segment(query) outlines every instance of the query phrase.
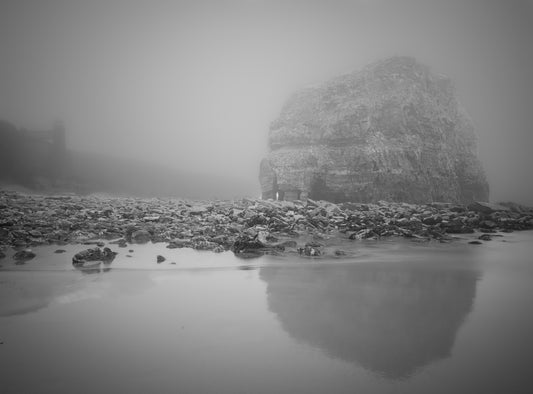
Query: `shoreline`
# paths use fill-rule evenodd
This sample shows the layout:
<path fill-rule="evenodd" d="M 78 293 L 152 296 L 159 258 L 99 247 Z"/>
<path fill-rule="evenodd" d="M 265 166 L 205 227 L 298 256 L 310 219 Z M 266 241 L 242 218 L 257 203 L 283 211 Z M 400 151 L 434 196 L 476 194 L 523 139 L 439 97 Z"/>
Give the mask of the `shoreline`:
<path fill-rule="evenodd" d="M 470 242 L 480 244 L 500 235 L 495 233 L 533 229 L 533 210 L 516 204 L 508 203 L 503 205 L 484 203 L 474 203 L 468 206 L 446 203 L 415 204 L 380 202 L 374 204 L 352 203 L 336 204 L 324 201 L 283 201 L 244 199 L 233 201 L 210 201 L 152 198 L 118 197 L 95 195 L 42 195 L 0 190 L 0 258 L 5 257 L 9 247 L 19 251 L 21 260 L 28 257 L 23 251 L 35 246 L 76 244 L 98 246 L 98 240 L 106 240 L 120 248 L 147 242 L 166 243 L 167 248 L 189 248 L 216 252 L 231 251 L 241 257 L 252 257 L 264 254 L 298 254 L 311 257 L 332 256 L 343 256 L 343 250 L 331 250 L 325 247 L 330 239 L 348 240 L 354 242 L 365 239 L 393 239 L 398 236 L 416 242 L 452 242 L 458 234 L 482 233 Z"/>

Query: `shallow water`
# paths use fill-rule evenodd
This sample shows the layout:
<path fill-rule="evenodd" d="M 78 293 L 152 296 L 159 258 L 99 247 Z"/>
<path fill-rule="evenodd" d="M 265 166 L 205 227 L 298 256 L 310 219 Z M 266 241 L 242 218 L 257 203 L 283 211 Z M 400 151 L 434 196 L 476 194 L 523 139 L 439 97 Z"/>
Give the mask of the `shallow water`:
<path fill-rule="evenodd" d="M 465 240 L 447 244 L 416 244 L 400 241 L 358 242 L 347 258 L 335 259 L 266 256 L 246 261 L 227 253 L 196 252 L 188 249 L 167 250 L 163 244 L 136 245 L 125 249 L 112 247 L 120 253 L 111 264 L 84 271 L 75 270 L 69 262 L 81 246 L 65 246 L 65 254 L 54 254 L 55 247 L 34 248 L 38 257 L 18 266 L 8 258 L 0 260 L 0 393 L 149 393 L 474 393 L 527 392 L 533 363 L 533 316 L 530 305 L 533 299 L 533 231 L 509 234 L 481 245 L 468 245 Z M 163 254 L 168 260 L 157 265 L 156 254 Z"/>

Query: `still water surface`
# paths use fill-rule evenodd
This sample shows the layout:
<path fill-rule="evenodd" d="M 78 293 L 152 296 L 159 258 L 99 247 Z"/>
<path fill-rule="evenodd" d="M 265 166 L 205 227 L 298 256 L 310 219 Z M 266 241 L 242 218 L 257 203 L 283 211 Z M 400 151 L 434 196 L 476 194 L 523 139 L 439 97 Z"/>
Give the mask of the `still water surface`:
<path fill-rule="evenodd" d="M 479 246 L 465 243 L 419 245 L 400 241 L 359 243 L 350 258 L 324 260 L 267 256 L 252 260 L 241 260 L 228 253 L 218 255 L 187 250 L 168 250 L 162 245 L 137 245 L 130 255 L 123 248 L 114 263 L 89 271 L 77 271 L 70 264 L 71 257 L 80 247 L 65 247 L 67 253 L 54 255 L 55 246 L 35 249 L 39 256 L 23 265 L 14 265 L 8 258 L 0 261 L 0 393 L 426 393 L 530 393 L 533 368 L 533 232 L 512 233 Z M 165 263 L 155 264 L 157 253 L 167 256 Z"/>

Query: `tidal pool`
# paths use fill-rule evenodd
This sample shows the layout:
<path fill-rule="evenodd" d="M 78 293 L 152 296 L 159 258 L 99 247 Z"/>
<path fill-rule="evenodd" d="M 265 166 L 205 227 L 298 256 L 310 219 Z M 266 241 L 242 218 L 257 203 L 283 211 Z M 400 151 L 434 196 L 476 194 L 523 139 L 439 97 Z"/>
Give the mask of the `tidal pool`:
<path fill-rule="evenodd" d="M 465 242 L 416 244 L 399 240 L 351 243 L 356 246 L 348 257 L 324 259 L 266 256 L 245 261 L 229 253 L 216 254 L 185 249 L 167 250 L 163 244 L 149 244 L 117 249 L 120 253 L 111 264 L 81 271 L 71 267 L 71 258 L 82 246 L 35 248 L 38 257 L 16 266 L 9 258 L 0 260 L 0 393 L 432 393 L 527 393 L 533 364 L 533 231 L 509 234 L 480 245 L 470 245 Z M 166 256 L 164 263 L 156 264 L 157 253 Z M 53 252 L 60 247 L 67 251 L 61 255 Z"/>

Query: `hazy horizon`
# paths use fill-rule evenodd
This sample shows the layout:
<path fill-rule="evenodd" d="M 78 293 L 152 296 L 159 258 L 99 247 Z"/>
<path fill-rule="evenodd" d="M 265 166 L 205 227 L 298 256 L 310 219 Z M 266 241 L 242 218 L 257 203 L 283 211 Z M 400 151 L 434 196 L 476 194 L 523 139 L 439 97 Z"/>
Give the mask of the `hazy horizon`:
<path fill-rule="evenodd" d="M 446 74 L 454 81 L 459 99 L 473 120 L 478 138 L 478 151 L 490 184 L 492 201 L 511 200 L 533 205 L 533 185 L 529 171 L 532 166 L 533 62 L 533 7 L 531 1 L 460 0 L 446 1 L 403 0 L 315 1 L 132 1 L 4 0 L 0 6 L 0 118 L 23 128 L 48 129 L 59 118 L 65 123 L 69 148 L 138 159 L 189 172 L 228 176 L 258 185 L 259 162 L 267 152 L 268 125 L 277 117 L 284 103 L 295 90 L 359 69 L 369 63 L 394 55 L 411 55 L 438 73 Z"/>

